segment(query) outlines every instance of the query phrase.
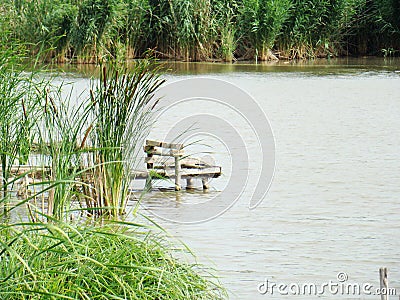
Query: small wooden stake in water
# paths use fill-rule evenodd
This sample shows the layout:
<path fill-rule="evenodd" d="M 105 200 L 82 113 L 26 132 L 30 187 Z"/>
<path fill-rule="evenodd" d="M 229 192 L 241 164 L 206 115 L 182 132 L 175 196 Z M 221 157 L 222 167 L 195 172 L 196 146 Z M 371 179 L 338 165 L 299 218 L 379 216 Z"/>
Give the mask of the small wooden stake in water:
<path fill-rule="evenodd" d="M 382 267 L 382 268 L 379 269 L 380 279 L 380 286 L 381 296 L 381 300 L 387 300 L 389 299 L 388 294 L 388 283 L 387 272 L 387 268 Z"/>

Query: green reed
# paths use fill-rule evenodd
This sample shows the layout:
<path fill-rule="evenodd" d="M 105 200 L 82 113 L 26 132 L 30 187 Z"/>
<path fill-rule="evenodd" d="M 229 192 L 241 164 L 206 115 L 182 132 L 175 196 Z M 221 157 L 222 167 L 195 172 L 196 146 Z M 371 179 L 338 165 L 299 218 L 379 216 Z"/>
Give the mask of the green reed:
<path fill-rule="evenodd" d="M 243 34 L 242 38 L 254 51 L 256 56 L 261 60 L 268 60 L 274 58 L 274 57 L 271 51 L 277 38 L 281 32 L 282 27 L 289 15 L 289 11 L 291 7 L 291 1 L 289 0 L 278 1 L 268 0 L 244 0 L 243 6 L 240 10 L 239 24 Z"/>
<path fill-rule="evenodd" d="M 219 286 L 216 278 L 199 265 L 180 261 L 174 258 L 176 254 L 188 256 L 187 250 L 171 250 L 178 248 L 166 241 L 164 235 L 145 225 L 125 222 L 121 223 L 116 222 L 104 225 L 75 225 L 54 220 L 50 223 L 42 223 L 0 224 L 0 233 L 2 237 L 0 241 L 0 298 L 5 300 L 20 299 L 221 299 L 226 297 L 225 291 Z"/>
<path fill-rule="evenodd" d="M 128 191 L 132 176 L 132 170 L 137 162 L 136 157 L 141 149 L 150 125 L 150 118 L 154 103 L 152 99 L 156 90 L 163 82 L 152 68 L 152 64 L 147 61 L 136 62 L 135 70 L 128 72 L 120 72 L 117 68 L 103 69 L 97 85 L 91 92 L 91 111 L 94 121 L 94 129 L 91 137 L 94 148 L 99 150 L 93 152 L 94 156 L 93 160 L 97 166 L 94 168 L 95 188 L 97 206 L 104 207 L 110 207 L 110 214 L 116 216 L 124 213 L 128 198 Z"/>
<path fill-rule="evenodd" d="M 19 64 L 20 60 L 11 49 L 3 49 L 0 52 L 0 158 L 1 174 L 2 180 L 0 184 L 2 191 L 2 197 L 7 199 L 9 190 L 9 182 L 12 176 L 11 169 L 14 164 L 25 164 L 28 159 L 34 134 L 33 130 L 38 113 L 38 106 L 40 102 L 40 97 L 37 93 L 34 87 L 46 85 L 42 82 L 33 80 L 33 75 L 25 74 Z"/>
<path fill-rule="evenodd" d="M 43 60 L 87 62 L 91 63 L 145 56 L 148 49 L 153 49 L 155 53 L 161 57 L 185 60 L 209 60 L 222 59 L 228 61 L 252 58 L 265 59 L 284 58 L 288 59 L 322 57 L 357 54 L 380 54 L 382 49 L 396 54 L 399 49 L 400 8 L 398 0 L 352 0 L 316 1 L 286 0 L 282 1 L 260 0 L 229 1 L 225 0 L 173 0 L 169 1 L 149 0 L 86 0 L 82 2 L 73 0 L 64 1 L 56 0 L 37 1 L 19 0 L 11 4 L 7 1 L 0 0 L 0 10 L 3 16 L 0 26 L 9 38 L 30 44 L 29 48 L 34 56 L 40 51 Z"/>
<path fill-rule="evenodd" d="M 90 108 L 87 101 L 83 101 L 79 104 L 76 99 L 72 99 L 71 96 L 62 95 L 62 85 L 50 91 L 43 91 L 44 98 L 42 123 L 38 124 L 39 140 L 40 144 L 39 153 L 46 158 L 42 163 L 47 164 L 50 168 L 49 181 L 42 182 L 42 185 L 49 185 L 53 187 L 48 190 L 47 214 L 58 219 L 68 219 L 68 213 L 74 200 L 79 201 L 80 192 L 77 187 L 82 184 L 80 173 L 84 167 L 85 145 L 85 133 L 90 126 L 89 123 Z"/>

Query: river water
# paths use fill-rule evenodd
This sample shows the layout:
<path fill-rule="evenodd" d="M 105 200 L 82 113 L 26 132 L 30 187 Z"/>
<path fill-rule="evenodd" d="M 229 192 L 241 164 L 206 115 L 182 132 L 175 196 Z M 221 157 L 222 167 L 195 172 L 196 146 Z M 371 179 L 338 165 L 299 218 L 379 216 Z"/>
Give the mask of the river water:
<path fill-rule="evenodd" d="M 169 83 L 186 78 L 200 77 L 222 79 L 250 93 L 262 108 L 274 132 L 276 165 L 274 177 L 268 193 L 256 209 L 250 210 L 248 205 L 254 186 L 252 177 L 238 201 L 223 214 L 209 221 L 188 225 L 170 222 L 158 217 L 164 210 L 179 217 L 181 204 L 210 200 L 224 189 L 231 175 L 232 166 L 229 154 L 223 146 L 212 140 L 206 141 L 211 147 L 211 153 L 216 164 L 222 166 L 223 176 L 211 182 L 212 188 L 207 194 L 200 190 L 177 193 L 164 189 L 166 183 L 160 182 L 143 200 L 142 211 L 155 215 L 156 221 L 176 237 L 182 240 L 196 253 L 198 261 L 214 267 L 223 284 L 229 291 L 231 299 L 380 299 L 362 292 L 356 295 L 326 290 L 322 295 L 292 295 L 306 283 L 314 283 L 320 292 L 323 283 L 339 283 L 338 275 L 344 284 L 371 284 L 369 292 L 374 293 L 379 284 L 379 267 L 388 267 L 390 287 L 397 289 L 397 295 L 389 299 L 399 299 L 400 289 L 400 61 L 379 59 L 340 60 L 254 65 L 241 63 L 230 65 L 219 64 L 169 63 L 170 71 L 164 75 Z M 241 123 L 234 113 L 215 107 L 219 115 L 237 127 L 247 146 L 251 166 L 256 166 L 260 159 L 257 144 L 253 140 L 251 128 Z M 153 129 L 150 136 L 155 139 L 161 138 L 172 123 L 202 109 L 200 103 L 198 107 L 185 107 L 172 111 L 168 118 L 160 119 Z M 287 284 L 287 289 L 265 291 L 265 280 L 270 284 Z M 202 152 L 201 146 L 195 146 L 192 152 Z"/>

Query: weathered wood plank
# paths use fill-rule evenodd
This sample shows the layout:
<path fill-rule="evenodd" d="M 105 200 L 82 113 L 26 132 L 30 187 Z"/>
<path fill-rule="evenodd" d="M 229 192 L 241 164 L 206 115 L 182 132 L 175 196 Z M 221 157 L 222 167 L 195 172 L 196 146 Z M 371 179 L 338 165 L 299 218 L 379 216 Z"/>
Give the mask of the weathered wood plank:
<path fill-rule="evenodd" d="M 221 167 L 217 166 L 211 166 L 213 167 L 197 168 L 189 169 L 185 168 L 181 168 L 180 172 L 181 178 L 200 177 L 218 177 L 222 174 Z M 42 179 L 43 169 L 45 176 L 49 175 L 50 171 L 50 167 L 43 167 L 33 166 L 31 167 L 25 166 L 21 167 L 13 167 L 11 172 L 13 176 L 21 175 L 29 171 L 28 177 L 32 178 L 31 174 L 34 174 L 36 178 Z M 169 166 L 159 169 L 155 169 L 139 171 L 134 171 L 132 176 L 136 176 L 139 179 L 144 179 L 148 177 L 150 172 L 154 172 L 154 173 L 164 177 L 173 178 L 175 177 L 175 166 Z M 86 173 L 89 175 L 93 172 L 89 171 Z"/>
<path fill-rule="evenodd" d="M 158 141 L 150 140 L 146 140 L 146 146 L 150 146 L 157 147 L 173 149 L 180 150 L 183 148 L 183 144 L 177 143 L 169 143 Z"/>
<path fill-rule="evenodd" d="M 181 179 L 194 178 L 216 178 L 222 175 L 221 167 L 207 167 L 209 168 L 197 169 L 181 169 L 180 173 Z M 149 174 L 151 173 L 167 178 L 175 178 L 175 168 L 173 167 L 171 168 L 170 167 L 163 169 L 156 169 L 140 171 L 134 171 L 131 176 L 137 179 L 144 179 L 148 178 Z"/>
<path fill-rule="evenodd" d="M 180 163 L 182 168 L 202 168 L 210 166 L 205 162 L 197 158 L 194 158 L 189 157 L 185 158 L 180 158 Z M 150 163 L 155 165 L 170 166 L 174 166 L 175 161 L 173 158 L 153 157 L 155 156 L 151 157 L 146 157 L 145 160 L 146 163 Z"/>
<path fill-rule="evenodd" d="M 23 174 L 28 173 L 27 176 L 31 178 L 43 179 L 42 178 L 42 177 L 46 177 L 50 175 L 51 169 L 50 167 L 46 166 L 36 166 L 22 165 L 20 166 L 12 166 L 10 170 L 11 175 L 14 176 L 20 176 Z M 0 166 L 0 173 L 2 173 L 2 169 Z"/>
<path fill-rule="evenodd" d="M 175 156 L 182 156 L 184 155 L 184 151 L 182 150 L 175 150 L 173 149 L 169 150 L 165 150 L 151 146 L 151 148 L 149 148 L 145 146 L 144 149 L 145 152 L 149 155 L 168 156 L 174 157 Z"/>
<path fill-rule="evenodd" d="M 215 177 L 213 176 L 208 176 L 211 175 L 216 175 L 217 177 L 221 175 L 221 167 L 206 167 L 208 168 L 196 169 L 181 169 L 180 171 L 182 179 L 184 177 L 197 177 L 201 175 L 207 175 L 204 177 Z M 173 178 L 175 174 L 175 168 L 166 168 L 164 169 L 165 173 L 165 177 Z"/>

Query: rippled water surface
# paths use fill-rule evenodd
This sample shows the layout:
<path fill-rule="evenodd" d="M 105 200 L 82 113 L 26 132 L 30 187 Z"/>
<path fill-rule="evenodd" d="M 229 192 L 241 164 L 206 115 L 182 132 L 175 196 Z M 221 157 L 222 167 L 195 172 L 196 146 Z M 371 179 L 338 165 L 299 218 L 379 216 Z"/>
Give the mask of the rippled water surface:
<path fill-rule="evenodd" d="M 316 299 L 318 296 L 299 296 L 261 295 L 257 290 L 258 285 L 266 279 L 273 283 L 309 283 L 322 284 L 331 280 L 336 281 L 338 272 L 347 272 L 348 282 L 361 283 L 370 282 L 375 288 L 379 285 L 378 268 L 384 266 L 389 267 L 389 284 L 400 292 L 400 67 L 398 60 L 363 59 L 355 60 L 295 64 L 287 63 L 260 65 L 237 64 L 233 65 L 170 63 L 171 72 L 163 76 L 169 81 L 200 76 L 223 79 L 240 87 L 252 95 L 266 113 L 274 133 L 276 145 L 276 166 L 275 175 L 269 192 L 261 204 L 255 210 L 248 210 L 248 204 L 253 186 L 251 180 L 241 198 L 223 215 L 210 221 L 194 225 L 175 224 L 157 219 L 172 234 L 181 239 L 197 254 L 199 261 L 215 267 L 232 299 L 260 299 L 275 298 Z M 164 210 L 171 210 L 178 215 L 180 204 L 212 199 L 214 193 L 219 193 L 229 180 L 231 168 L 229 154 L 220 144 L 210 141 L 215 162 L 223 167 L 224 176 L 213 180 L 210 192 L 175 192 L 156 189 L 145 198 L 143 210 L 158 214 Z M 252 139 L 250 129 L 240 123 L 232 112 L 220 110 L 220 114 L 239 128 L 247 143 L 252 165 L 257 165 L 260 159 L 256 143 Z M 198 107 L 184 107 L 171 113 L 170 118 L 160 119 L 150 136 L 157 139 L 167 130 L 171 123 L 202 109 L 200 103 Z M 327 299 L 378 299 L 378 296 L 349 296 L 326 293 L 320 297 Z"/>

